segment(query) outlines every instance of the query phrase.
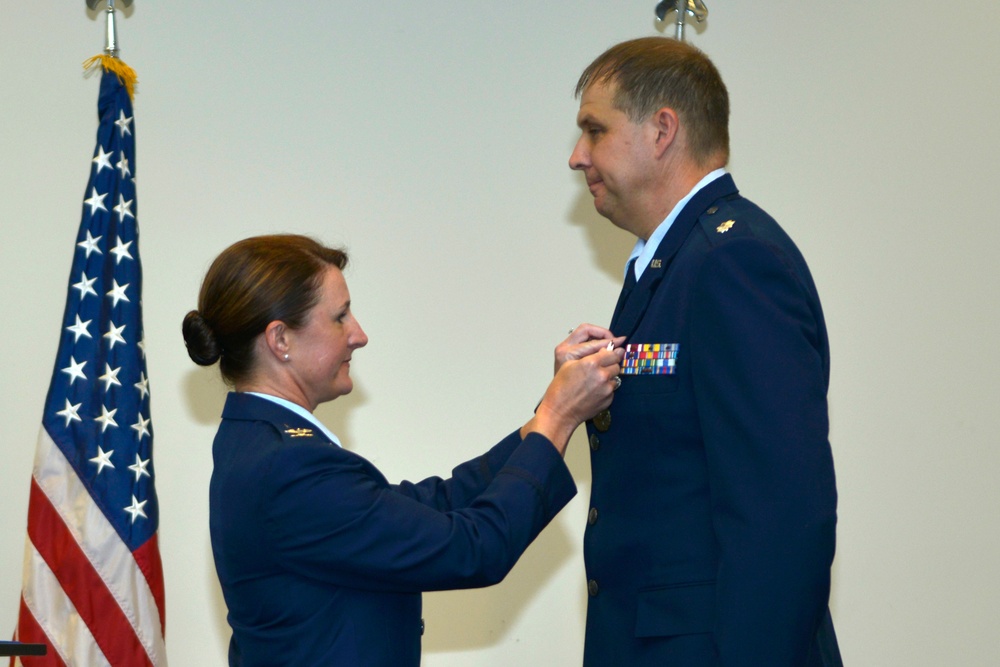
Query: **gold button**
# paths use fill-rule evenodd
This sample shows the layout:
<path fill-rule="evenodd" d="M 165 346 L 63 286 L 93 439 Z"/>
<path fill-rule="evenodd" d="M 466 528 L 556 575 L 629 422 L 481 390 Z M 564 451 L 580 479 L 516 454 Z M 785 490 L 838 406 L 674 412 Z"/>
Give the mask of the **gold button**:
<path fill-rule="evenodd" d="M 588 514 L 588 525 L 592 525 L 596 524 L 598 517 L 598 512 L 597 508 L 591 508 Z"/>
<path fill-rule="evenodd" d="M 595 434 L 590 434 L 589 438 L 589 442 L 591 450 L 596 452 L 600 447 L 600 441 L 599 437 Z"/>
<path fill-rule="evenodd" d="M 598 595 L 599 589 L 598 583 L 594 579 L 588 580 L 588 592 L 589 596 L 594 597 Z"/>
<path fill-rule="evenodd" d="M 605 432 L 610 428 L 611 422 L 611 415 L 609 410 L 605 409 L 598 414 L 593 418 L 593 422 L 596 429 L 601 432 Z"/>

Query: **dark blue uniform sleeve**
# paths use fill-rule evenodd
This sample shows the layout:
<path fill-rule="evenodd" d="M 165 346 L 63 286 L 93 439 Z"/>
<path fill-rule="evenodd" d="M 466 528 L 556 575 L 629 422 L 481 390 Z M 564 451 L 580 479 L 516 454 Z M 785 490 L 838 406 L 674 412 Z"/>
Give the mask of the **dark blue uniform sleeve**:
<path fill-rule="evenodd" d="M 484 456 L 456 468 L 452 480 L 433 479 L 417 484 L 389 485 L 367 460 L 325 445 L 290 447 L 279 452 L 271 466 L 263 496 L 265 528 L 284 567 L 303 576 L 356 589 L 408 592 L 487 586 L 500 581 L 539 532 L 575 494 L 575 486 L 564 461 L 548 440 L 535 433 L 521 441 L 514 434 Z"/>
<path fill-rule="evenodd" d="M 777 666 L 805 664 L 809 644 L 826 610 L 835 543 L 836 495 L 832 457 L 828 440 L 827 383 L 827 353 L 818 300 L 796 271 L 791 260 L 766 243 L 749 236 L 713 247 L 702 267 L 692 299 L 692 362 L 699 419 L 704 436 L 715 530 L 720 550 L 715 637 L 722 665 Z"/>
<path fill-rule="evenodd" d="M 521 443 L 521 439 L 518 432 L 514 432 L 500 442 L 483 455 L 462 464 L 453 469 L 450 479 L 431 477 L 417 483 L 404 481 L 395 486 L 398 492 L 411 498 L 416 501 L 442 511 L 446 511 L 466 507 L 485 489 Z"/>

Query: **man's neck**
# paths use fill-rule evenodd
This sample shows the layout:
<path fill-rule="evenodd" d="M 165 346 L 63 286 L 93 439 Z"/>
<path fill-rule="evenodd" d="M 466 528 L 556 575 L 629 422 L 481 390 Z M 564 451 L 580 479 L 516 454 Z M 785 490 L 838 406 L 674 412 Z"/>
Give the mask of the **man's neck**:
<path fill-rule="evenodd" d="M 670 177 L 664 178 L 661 182 L 662 186 L 651 191 L 642 217 L 631 231 L 640 238 L 647 241 L 650 236 L 664 220 L 674 209 L 706 175 L 712 172 L 716 168 L 695 167 L 691 164 L 689 167 L 675 170 Z"/>

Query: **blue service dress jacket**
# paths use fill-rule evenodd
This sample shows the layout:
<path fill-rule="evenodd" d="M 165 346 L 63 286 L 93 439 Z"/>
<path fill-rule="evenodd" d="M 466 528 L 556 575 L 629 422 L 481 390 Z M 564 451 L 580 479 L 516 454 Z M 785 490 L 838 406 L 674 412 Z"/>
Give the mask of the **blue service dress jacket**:
<path fill-rule="evenodd" d="M 249 394 L 230 393 L 213 447 L 214 468 L 210 485 L 210 529 L 213 552 L 233 634 L 229 651 L 229 665 L 296 665 L 354 667 L 417 667 L 420 661 L 421 591 L 488 586 L 502 580 L 534 537 L 575 494 L 575 485 L 564 462 L 548 439 L 531 433 L 522 441 L 516 431 L 481 456 L 455 468 L 451 480 L 431 478 L 418 483 L 390 484 L 371 462 L 332 443 L 308 421 L 279 405 Z"/>
<path fill-rule="evenodd" d="M 624 375 L 609 410 L 588 423 L 593 481 L 584 550 L 589 595 L 584 663 L 588 667 L 627 665 L 631 667 L 791 667 L 841 664 L 828 608 L 831 566 L 835 551 L 836 489 L 828 432 L 827 392 L 829 376 L 828 339 L 818 295 L 805 261 L 791 240 L 770 216 L 740 195 L 730 175 L 725 175 L 700 190 L 681 211 L 638 282 L 626 280 L 610 329 L 631 344 L 676 345 L 672 373 Z"/>

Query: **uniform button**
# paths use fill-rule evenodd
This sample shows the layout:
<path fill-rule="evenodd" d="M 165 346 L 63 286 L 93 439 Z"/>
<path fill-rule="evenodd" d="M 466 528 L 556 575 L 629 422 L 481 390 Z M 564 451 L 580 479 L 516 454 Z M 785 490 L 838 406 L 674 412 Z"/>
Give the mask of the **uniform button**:
<path fill-rule="evenodd" d="M 420 634 L 423 635 L 424 633 L 425 628 L 425 624 L 424 619 L 421 619 L 420 624 Z"/>
<path fill-rule="evenodd" d="M 588 516 L 588 525 L 593 525 L 597 523 L 598 517 L 598 512 L 597 508 L 592 507 L 589 511 Z"/>
<path fill-rule="evenodd" d="M 588 593 L 590 597 L 596 597 L 599 591 L 599 587 L 597 581 L 593 579 L 588 581 Z"/>
<path fill-rule="evenodd" d="M 597 451 L 600 447 L 600 441 L 599 437 L 595 434 L 590 434 L 589 439 L 589 443 L 591 451 Z"/>
<path fill-rule="evenodd" d="M 593 422 L 596 429 L 601 432 L 605 432 L 610 428 L 611 422 L 611 415 L 609 410 L 605 409 L 593 418 Z"/>

